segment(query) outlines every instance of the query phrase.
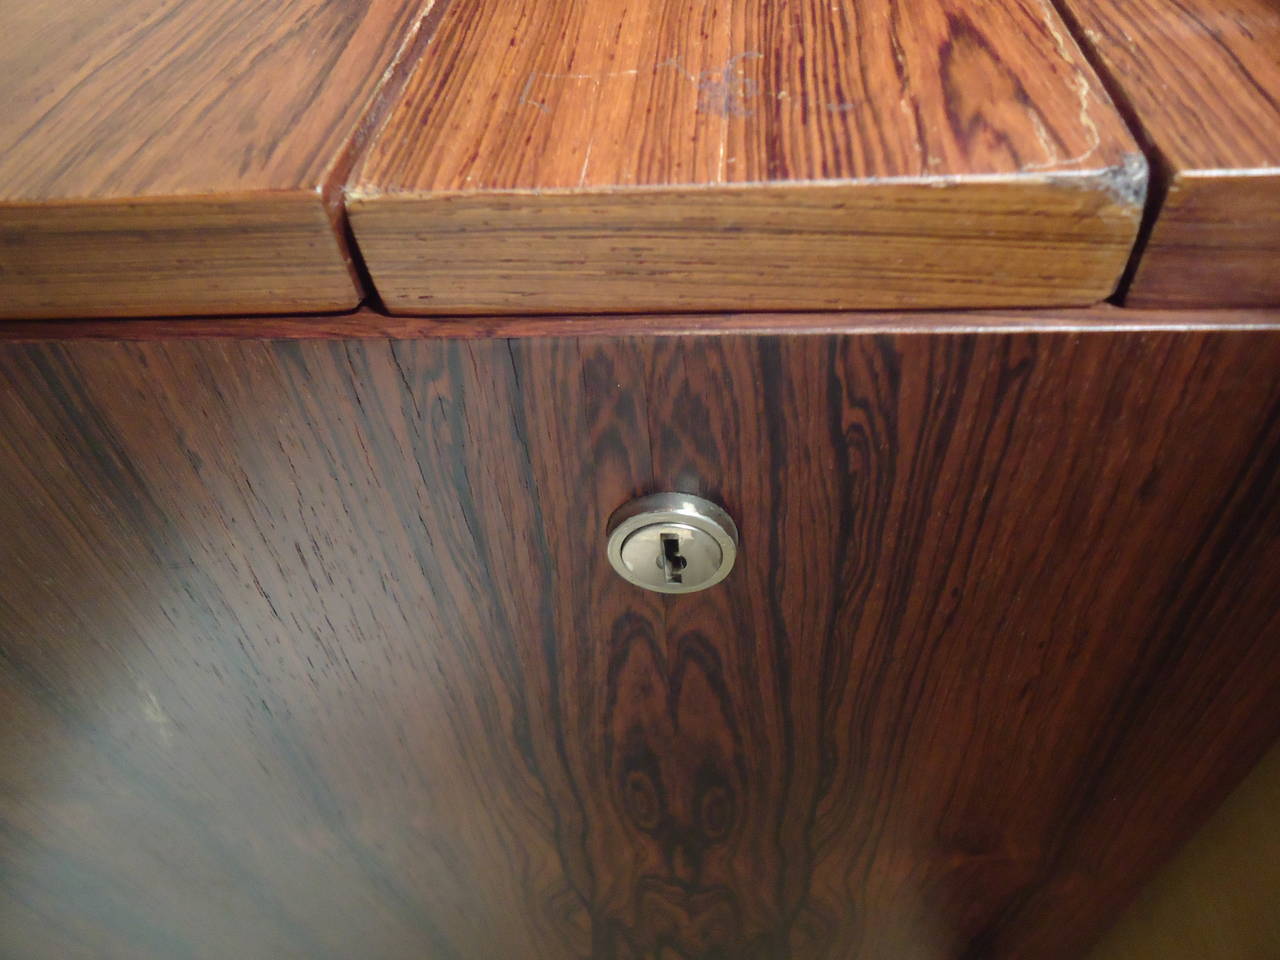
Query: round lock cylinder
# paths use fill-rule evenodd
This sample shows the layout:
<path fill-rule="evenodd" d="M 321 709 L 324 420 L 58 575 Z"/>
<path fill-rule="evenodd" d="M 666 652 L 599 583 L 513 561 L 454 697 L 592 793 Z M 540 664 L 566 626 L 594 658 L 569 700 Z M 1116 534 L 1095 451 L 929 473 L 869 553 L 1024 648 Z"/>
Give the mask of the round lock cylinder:
<path fill-rule="evenodd" d="M 609 524 L 608 554 L 611 565 L 624 579 L 642 588 L 663 593 L 689 593 L 705 589 L 723 580 L 731 570 L 736 559 L 738 536 L 736 525 L 724 510 L 712 502 L 693 495 L 677 493 L 661 493 L 644 497 L 626 504 L 611 517 Z"/>

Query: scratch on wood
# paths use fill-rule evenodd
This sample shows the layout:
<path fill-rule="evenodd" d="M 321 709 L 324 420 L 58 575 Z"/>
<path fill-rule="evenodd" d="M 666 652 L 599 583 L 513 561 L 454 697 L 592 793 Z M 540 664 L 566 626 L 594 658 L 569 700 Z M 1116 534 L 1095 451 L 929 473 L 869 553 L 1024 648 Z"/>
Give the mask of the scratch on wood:
<path fill-rule="evenodd" d="M 747 104 L 759 94 L 756 79 L 746 76 L 740 65 L 745 61 L 759 59 L 764 55 L 756 51 L 745 51 L 730 58 L 723 67 L 694 74 L 688 72 L 678 57 L 668 59 L 654 65 L 651 72 L 656 74 L 659 70 L 672 69 L 698 87 L 697 111 L 701 113 L 715 113 L 722 116 L 746 116 L 754 112 Z M 532 97 L 535 84 L 540 80 L 559 80 L 586 81 L 598 86 L 608 79 L 637 76 L 641 72 L 638 68 L 598 74 L 584 73 L 561 74 L 536 71 L 530 73 L 521 91 L 518 104 L 533 106 L 545 113 L 551 112 L 547 104 Z"/>
<path fill-rule="evenodd" d="M 741 116 L 751 115 L 754 111 L 746 104 L 757 96 L 757 85 L 755 79 L 745 75 L 739 66 L 743 61 L 763 58 L 762 54 L 755 51 L 745 51 L 730 58 L 722 69 L 703 72 L 698 78 L 699 96 L 697 112 L 708 112 L 726 116 L 732 115 Z"/>
<path fill-rule="evenodd" d="M 549 108 L 543 103 L 530 99 L 530 95 L 533 86 L 539 74 L 536 72 L 531 72 L 527 79 L 519 99 L 519 105 L 529 104 L 537 108 L 544 113 L 550 113 Z"/>

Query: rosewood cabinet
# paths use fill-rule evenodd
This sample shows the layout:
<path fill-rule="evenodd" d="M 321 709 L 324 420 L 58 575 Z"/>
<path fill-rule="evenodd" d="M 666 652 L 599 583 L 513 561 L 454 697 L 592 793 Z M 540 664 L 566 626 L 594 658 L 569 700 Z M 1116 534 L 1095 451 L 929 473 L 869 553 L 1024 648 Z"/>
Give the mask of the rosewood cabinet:
<path fill-rule="evenodd" d="M 0 651 L 0 956 L 7 958 L 426 958 L 454 960 L 971 960 L 1078 958 L 1280 735 L 1280 314 L 1273 193 L 1280 20 L 1265 0 L 1216 5 L 1144 0 L 1142 17 L 1113 2 L 764 0 L 329 2 L 74 0 L 56 10 L 20 0 L 0 8 L 0 76 L 16 94 L 0 105 Z M 608 517 L 629 499 L 663 490 L 697 494 L 725 507 L 741 533 L 735 570 L 709 591 L 670 597 L 629 586 L 605 557 Z"/>

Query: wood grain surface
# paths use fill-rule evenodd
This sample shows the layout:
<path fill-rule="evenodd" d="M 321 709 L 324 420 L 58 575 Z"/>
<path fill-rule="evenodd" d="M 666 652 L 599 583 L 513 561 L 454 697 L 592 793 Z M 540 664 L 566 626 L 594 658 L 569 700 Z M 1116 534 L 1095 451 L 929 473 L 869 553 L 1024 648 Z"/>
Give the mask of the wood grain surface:
<path fill-rule="evenodd" d="M 541 0 L 455 0 L 346 191 L 353 227 L 383 301 L 401 313 L 631 312 L 648 310 L 801 309 L 1053 305 L 1094 302 L 1111 294 L 1132 246 L 1145 193 L 1146 163 L 1065 27 L 1045 0 L 998 0 L 977 9 L 959 0 L 802 0 L 784 5 L 758 0 L 641 0 L 632 4 Z"/>
<path fill-rule="evenodd" d="M 1280 733 L 1280 381 L 1280 331 L 988 333 L 585 338 L 107 342 L 57 337 L 0 346 L 0 955 L 25 957 L 670 959 L 1072 957 Z M 722 501 L 743 532 L 739 565 L 720 590 L 668 599 L 629 588 L 606 566 L 604 520 L 630 496 L 671 487 Z"/>
<path fill-rule="evenodd" d="M 1280 313 L 1266 309 L 1198 311 L 1144 310 L 1101 304 L 1086 309 L 970 311 L 673 314 L 610 316 L 397 317 L 366 308 L 342 314 L 326 315 L 11 322 L 0 326 L 0 342 L 40 342 L 52 340 L 175 341 L 212 339 L 253 340 L 359 340 L 587 338 L 628 336 L 679 337 L 742 335 L 850 335 L 935 333 L 1089 332 L 1128 333 L 1208 331 L 1274 331 L 1280 329 Z"/>
<path fill-rule="evenodd" d="M 1058 0 L 1085 41 L 1155 162 L 1159 209 L 1126 301 L 1144 307 L 1210 307 L 1280 305 L 1280 7 L 1272 0 Z"/>
<path fill-rule="evenodd" d="M 340 189 L 380 91 L 403 76 L 398 64 L 416 51 L 417 27 L 431 0 L 376 0 L 358 5 L 341 0 L 71 0 L 53 5 L 32 0 L 6 0 L 0 7 L 0 274 L 0 317 L 157 315 L 350 309 L 361 300 L 345 241 Z"/>

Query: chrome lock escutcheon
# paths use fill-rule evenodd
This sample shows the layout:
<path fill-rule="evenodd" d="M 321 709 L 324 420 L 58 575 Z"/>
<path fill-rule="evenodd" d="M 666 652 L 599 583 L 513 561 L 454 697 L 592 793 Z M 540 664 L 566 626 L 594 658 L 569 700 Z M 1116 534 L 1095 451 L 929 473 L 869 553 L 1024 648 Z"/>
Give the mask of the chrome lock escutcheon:
<path fill-rule="evenodd" d="M 732 518 L 718 505 L 695 495 L 669 492 L 649 495 L 630 502 L 614 513 L 609 522 L 608 558 L 616 572 L 634 585 L 657 592 L 675 594 L 697 592 L 721 582 L 733 568 L 738 548 L 738 531 Z"/>

